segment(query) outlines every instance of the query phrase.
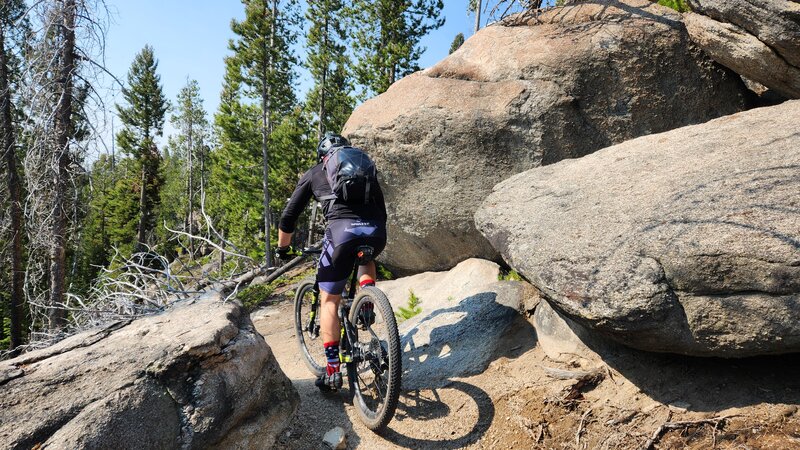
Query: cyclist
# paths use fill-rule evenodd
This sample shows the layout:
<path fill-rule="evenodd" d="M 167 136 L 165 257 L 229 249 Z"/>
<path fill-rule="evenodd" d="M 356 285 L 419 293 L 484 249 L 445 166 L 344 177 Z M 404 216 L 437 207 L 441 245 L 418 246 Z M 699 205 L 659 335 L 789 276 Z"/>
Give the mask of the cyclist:
<path fill-rule="evenodd" d="M 319 388 L 339 389 L 342 385 L 339 355 L 340 323 L 338 317 L 338 308 L 347 279 L 355 263 L 357 247 L 363 245 L 373 246 L 375 257 L 384 249 L 386 242 L 386 212 L 383 194 L 379 185 L 368 203 L 350 204 L 338 199 L 330 199 L 332 190 L 323 169 L 325 160 L 331 150 L 336 147 L 350 146 L 349 140 L 340 135 L 327 132 L 317 147 L 318 164 L 302 175 L 280 219 L 276 255 L 283 260 L 292 257 L 290 243 L 298 218 L 307 205 L 312 196 L 322 203 L 323 214 L 327 222 L 323 246 L 318 265 L 317 280 L 320 291 L 320 334 L 322 338 L 327 362 L 326 372 L 315 382 Z M 376 269 L 374 261 L 359 268 L 359 283 L 362 287 L 375 284 Z M 369 311 L 370 303 L 360 310 L 360 320 L 374 320 L 374 312 Z"/>

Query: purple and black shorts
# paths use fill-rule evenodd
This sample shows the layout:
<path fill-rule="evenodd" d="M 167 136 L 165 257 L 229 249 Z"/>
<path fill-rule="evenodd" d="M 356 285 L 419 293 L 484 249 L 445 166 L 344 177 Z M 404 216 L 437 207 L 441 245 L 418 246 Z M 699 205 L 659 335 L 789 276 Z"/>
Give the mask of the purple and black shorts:
<path fill-rule="evenodd" d="M 378 220 L 348 219 L 337 219 L 329 222 L 326 231 L 318 266 L 317 279 L 321 290 L 334 295 L 341 295 L 348 280 L 347 280 L 355 264 L 357 247 L 364 245 L 374 247 L 374 257 L 378 255 L 386 247 L 386 233 L 385 224 Z"/>

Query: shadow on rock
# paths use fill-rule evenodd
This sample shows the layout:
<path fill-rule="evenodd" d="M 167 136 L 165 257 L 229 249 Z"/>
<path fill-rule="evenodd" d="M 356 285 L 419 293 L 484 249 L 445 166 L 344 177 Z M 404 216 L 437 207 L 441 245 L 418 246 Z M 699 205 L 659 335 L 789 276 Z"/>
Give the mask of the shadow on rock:
<path fill-rule="evenodd" d="M 580 325 L 559 315 L 568 328 L 558 330 L 557 334 L 551 334 L 555 326 L 545 330 L 539 324 L 543 311 L 547 314 L 547 305 L 543 301 L 536 313 L 537 324 L 540 340 L 549 356 L 552 357 L 551 337 L 558 337 L 561 348 L 570 348 L 573 353 L 596 361 L 600 360 L 619 373 L 642 392 L 657 402 L 695 412 L 719 413 L 733 408 L 741 408 L 763 404 L 775 405 L 784 404 L 795 405 L 800 404 L 800 378 L 796 377 L 800 370 L 800 354 L 790 354 L 775 356 L 762 356 L 738 359 L 706 358 L 664 353 L 654 353 L 633 349 L 599 336 Z M 552 335 L 544 336 L 545 332 Z"/>

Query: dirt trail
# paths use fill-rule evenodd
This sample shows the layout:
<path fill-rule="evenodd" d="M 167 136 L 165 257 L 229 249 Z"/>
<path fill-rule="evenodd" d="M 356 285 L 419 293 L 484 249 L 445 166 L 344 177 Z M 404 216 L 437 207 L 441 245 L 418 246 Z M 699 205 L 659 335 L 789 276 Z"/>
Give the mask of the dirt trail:
<path fill-rule="evenodd" d="M 265 337 L 285 373 L 292 380 L 302 399 L 298 413 L 279 440 L 279 448 L 308 449 L 325 448 L 321 440 L 327 431 L 339 425 L 347 432 L 347 448 L 428 448 L 435 449 L 477 448 L 640 449 L 656 434 L 653 448 L 677 448 L 800 449 L 800 416 L 797 412 L 800 396 L 800 355 L 732 361 L 648 354 L 634 351 L 605 355 L 602 365 L 577 358 L 564 364 L 549 360 L 536 344 L 536 335 L 522 325 L 516 335 L 506 337 L 508 352 L 497 357 L 486 371 L 473 377 L 452 379 L 443 387 L 402 392 L 396 416 L 382 436 L 365 429 L 343 394 L 321 394 L 298 354 L 293 327 L 291 301 L 284 300 L 253 314 L 255 326 Z M 554 379 L 552 368 L 574 373 L 598 368 L 601 375 L 584 381 Z M 425 361 L 403 361 L 408 367 Z"/>

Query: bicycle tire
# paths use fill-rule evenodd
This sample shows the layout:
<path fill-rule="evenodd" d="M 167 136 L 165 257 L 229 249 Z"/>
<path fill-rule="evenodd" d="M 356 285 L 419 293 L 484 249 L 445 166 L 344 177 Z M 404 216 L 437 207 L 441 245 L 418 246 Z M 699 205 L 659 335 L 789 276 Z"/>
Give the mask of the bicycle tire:
<path fill-rule="evenodd" d="M 311 310 L 311 303 L 314 298 L 314 282 L 307 282 L 300 285 L 297 289 L 294 302 L 295 334 L 303 361 L 315 377 L 321 376 L 325 371 L 326 364 L 324 356 L 324 348 L 321 337 L 318 336 L 320 316 L 318 303 L 316 313 L 312 319 L 309 319 L 309 313 Z M 317 335 L 313 336 L 308 330 L 309 320 L 313 320 L 313 325 L 316 329 Z"/>
<path fill-rule="evenodd" d="M 369 286 L 363 288 L 355 298 L 349 314 L 349 319 L 354 328 L 354 333 L 357 337 L 359 333 L 370 335 L 371 347 L 377 343 L 381 349 L 381 371 L 380 375 L 374 371 L 370 361 L 361 361 L 357 369 L 355 362 L 348 368 L 348 375 L 352 372 L 354 376 L 351 386 L 356 387 L 353 396 L 353 403 L 361 420 L 370 430 L 378 431 L 384 428 L 393 417 L 398 403 L 401 384 L 401 349 L 396 320 L 390 302 L 384 293 L 374 286 Z M 361 305 L 370 300 L 381 317 L 386 336 L 385 348 L 381 339 L 377 338 L 373 339 L 377 334 L 371 329 L 378 324 L 377 320 L 367 329 L 359 331 L 356 325 Z M 376 376 L 376 386 L 379 378 L 386 377 L 385 391 L 382 395 L 383 401 L 374 408 L 369 405 L 366 397 L 368 389 L 361 385 L 359 371 L 369 368 Z M 364 353 L 370 353 L 374 358 L 374 352 L 370 350 Z M 383 367 L 384 363 L 388 366 L 384 371 Z"/>

